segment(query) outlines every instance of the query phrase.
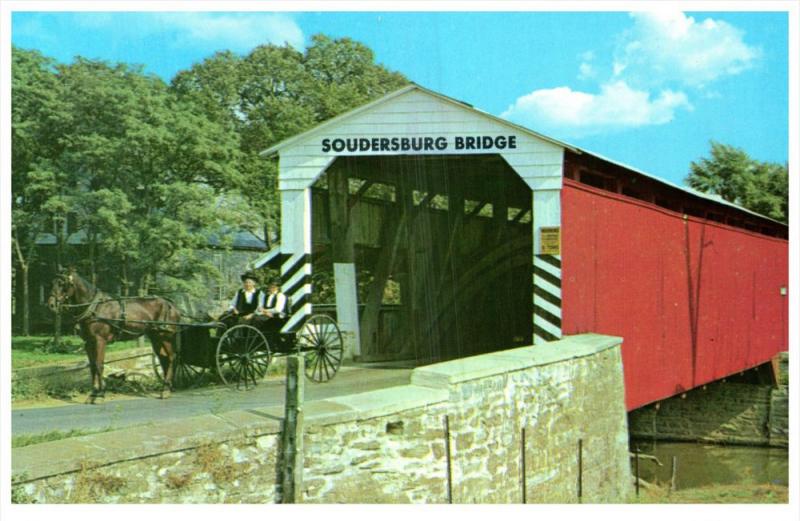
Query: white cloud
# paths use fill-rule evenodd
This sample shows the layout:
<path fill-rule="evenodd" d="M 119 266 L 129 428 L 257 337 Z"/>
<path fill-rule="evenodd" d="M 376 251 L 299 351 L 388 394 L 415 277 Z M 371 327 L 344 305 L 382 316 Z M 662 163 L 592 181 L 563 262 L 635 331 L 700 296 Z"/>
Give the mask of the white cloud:
<path fill-rule="evenodd" d="M 725 22 L 708 18 L 699 22 L 680 12 L 655 11 L 632 13 L 633 25 L 618 37 L 618 43 L 612 56 L 599 57 L 592 50 L 580 53 L 577 80 L 597 80 L 597 92 L 578 91 L 568 86 L 535 90 L 517 99 L 501 116 L 532 128 L 566 137 L 578 137 L 603 132 L 670 123 L 680 110 L 693 110 L 687 92 L 702 100 L 720 96 L 711 85 L 722 77 L 738 74 L 754 66 L 761 54 L 760 49 L 745 44 L 742 31 Z"/>
<path fill-rule="evenodd" d="M 207 43 L 212 43 L 219 48 L 228 48 L 235 51 L 248 51 L 258 45 L 268 43 L 279 44 L 287 43 L 301 50 L 304 45 L 304 35 L 295 21 L 288 15 L 277 13 L 252 13 L 240 14 L 224 13 L 183 12 L 185 13 L 159 13 L 154 15 L 159 23 L 177 32 L 177 43 L 181 45 L 193 45 Z"/>
<path fill-rule="evenodd" d="M 583 80 L 591 79 L 597 76 L 597 71 L 595 67 L 591 62 L 595 59 L 595 52 L 591 50 L 583 52 L 579 55 L 581 62 L 579 66 L 579 70 L 578 79 Z"/>
<path fill-rule="evenodd" d="M 700 22 L 680 12 L 655 11 L 631 13 L 634 24 L 623 38 L 622 44 L 615 54 L 614 67 L 615 76 L 639 85 L 656 85 L 671 82 L 693 87 L 701 87 L 724 76 L 737 74 L 753 66 L 761 54 L 760 49 L 747 45 L 743 40 L 743 32 L 728 23 L 707 18 Z"/>
<path fill-rule="evenodd" d="M 166 36 L 170 47 L 192 47 L 197 49 L 212 50 L 228 49 L 242 53 L 247 52 L 259 45 L 270 43 L 281 45 L 287 43 L 298 49 L 304 49 L 304 33 L 290 15 L 279 13 L 229 13 L 199 12 L 138 12 L 121 15 L 117 13 L 74 13 L 64 22 L 88 31 L 112 31 L 116 37 L 133 41 L 157 35 Z"/>
<path fill-rule="evenodd" d="M 596 72 L 594 68 L 591 64 L 586 62 L 582 62 L 579 67 L 579 73 L 578 78 L 582 80 L 590 79 L 596 76 Z"/>
<path fill-rule="evenodd" d="M 545 130 L 569 137 L 577 137 L 610 130 L 662 124 L 672 121 L 677 110 L 682 109 L 691 110 L 692 108 L 685 93 L 668 90 L 662 90 L 654 100 L 648 91 L 632 89 L 626 82 L 620 80 L 602 85 L 599 93 L 595 94 L 573 90 L 568 87 L 561 87 L 537 90 L 519 98 L 501 116 L 531 128 Z"/>

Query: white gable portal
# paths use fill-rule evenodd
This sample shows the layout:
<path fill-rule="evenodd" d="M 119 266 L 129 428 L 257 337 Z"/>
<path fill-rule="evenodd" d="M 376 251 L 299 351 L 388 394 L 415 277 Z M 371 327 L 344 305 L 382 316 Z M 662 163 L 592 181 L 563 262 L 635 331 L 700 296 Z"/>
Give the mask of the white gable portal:
<path fill-rule="evenodd" d="M 279 186 L 282 206 L 281 247 L 283 287 L 294 303 L 292 315 L 284 330 L 296 330 L 311 314 L 311 186 L 339 156 L 357 156 L 500 155 L 505 161 L 530 188 L 532 193 L 533 264 L 536 270 L 546 270 L 548 275 L 534 276 L 534 285 L 541 286 L 552 295 L 548 302 L 560 301 L 560 285 L 544 288 L 544 284 L 560 279 L 560 254 L 559 249 L 542 248 L 542 233 L 548 233 L 548 243 L 560 244 L 560 191 L 562 184 L 564 150 L 572 147 L 473 108 L 468 105 L 415 85 L 410 85 L 371 103 L 328 121 L 306 132 L 284 141 L 264 151 L 262 155 L 279 154 Z M 337 316 L 351 354 L 359 354 L 355 268 L 354 264 L 335 264 Z M 533 316 L 534 343 L 560 337 L 560 325 Z M 534 295 L 534 309 L 545 309 L 543 316 L 560 318 L 560 306 L 553 306 Z M 549 262 L 536 261 L 539 256 L 550 258 Z"/>
<path fill-rule="evenodd" d="M 477 154 L 495 153 L 501 155 L 505 160 L 532 189 L 560 189 L 564 146 L 520 127 L 476 110 L 468 106 L 414 85 L 400 90 L 366 106 L 334 119 L 268 150 L 264 154 L 276 152 L 280 153 L 280 190 L 297 190 L 310 186 L 337 156 Z"/>

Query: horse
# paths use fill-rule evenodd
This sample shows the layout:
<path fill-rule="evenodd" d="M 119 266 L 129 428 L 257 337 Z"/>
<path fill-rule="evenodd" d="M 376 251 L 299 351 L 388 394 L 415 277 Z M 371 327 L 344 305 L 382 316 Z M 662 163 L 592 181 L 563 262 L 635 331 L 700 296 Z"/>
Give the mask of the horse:
<path fill-rule="evenodd" d="M 174 364 L 176 358 L 175 345 L 177 325 L 181 318 L 180 312 L 172 302 L 162 297 L 127 297 L 115 298 L 99 290 L 71 269 L 61 271 L 53 280 L 48 306 L 54 313 L 64 309 L 70 314 L 76 323 L 76 330 L 84 342 L 84 348 L 87 354 L 92 382 L 92 390 L 86 402 L 93 403 L 106 394 L 103 373 L 106 345 L 115 341 L 135 339 L 145 334 L 151 342 L 153 350 L 158 357 L 164 374 L 161 393 L 162 400 L 168 398 L 174 388 L 172 384 Z"/>

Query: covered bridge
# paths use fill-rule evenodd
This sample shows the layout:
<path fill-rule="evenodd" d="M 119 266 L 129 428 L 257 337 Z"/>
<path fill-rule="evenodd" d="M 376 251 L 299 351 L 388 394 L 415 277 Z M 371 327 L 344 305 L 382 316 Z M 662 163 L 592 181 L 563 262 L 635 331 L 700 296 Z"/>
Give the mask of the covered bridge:
<path fill-rule="evenodd" d="M 285 329 L 294 330 L 312 313 L 312 273 L 328 273 L 335 282 L 336 313 L 352 356 L 365 361 L 412 361 L 418 364 L 551 341 L 570 334 L 593 332 L 624 337 L 623 360 L 629 410 L 770 361 L 788 346 L 787 300 L 788 264 L 787 226 L 722 200 L 675 185 L 498 118 L 417 85 L 410 85 L 278 144 L 262 153 L 267 156 L 278 155 L 282 214 L 281 245 L 257 263 L 280 266 L 284 292 L 293 299 L 293 313 Z"/>

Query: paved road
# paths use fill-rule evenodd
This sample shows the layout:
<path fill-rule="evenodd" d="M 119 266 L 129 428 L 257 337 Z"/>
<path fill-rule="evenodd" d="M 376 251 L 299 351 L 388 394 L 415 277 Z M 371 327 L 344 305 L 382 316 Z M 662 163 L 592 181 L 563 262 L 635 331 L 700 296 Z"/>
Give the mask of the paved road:
<path fill-rule="evenodd" d="M 59 430 L 81 429 L 86 430 L 114 429 L 123 427 L 197 415 L 243 409 L 282 405 L 284 401 L 284 379 L 276 377 L 266 380 L 250 391 L 237 391 L 224 387 L 217 387 L 175 392 L 167 401 L 151 397 L 112 401 L 93 405 L 72 405 L 56 407 L 12 410 L 12 435 L 31 434 Z M 305 400 L 312 400 L 367 391 L 381 388 L 409 384 L 411 369 L 387 369 L 343 367 L 334 379 L 324 384 L 316 384 L 306 379 Z"/>

